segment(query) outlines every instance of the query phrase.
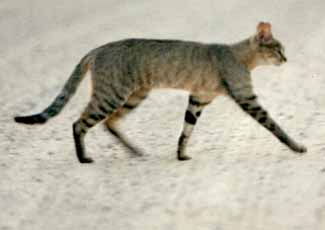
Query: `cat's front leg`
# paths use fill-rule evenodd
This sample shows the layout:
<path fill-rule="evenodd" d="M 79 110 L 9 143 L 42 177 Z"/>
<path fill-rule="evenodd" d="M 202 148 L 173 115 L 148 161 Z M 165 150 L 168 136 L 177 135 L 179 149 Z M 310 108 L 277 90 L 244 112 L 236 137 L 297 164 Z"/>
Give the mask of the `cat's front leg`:
<path fill-rule="evenodd" d="M 238 98 L 237 97 L 236 101 L 242 109 L 252 117 L 259 123 L 275 135 L 281 142 L 285 144 L 292 150 L 298 153 L 303 153 L 307 152 L 307 148 L 304 146 L 296 142 L 286 134 L 286 132 L 269 116 L 267 112 L 258 102 L 256 96 L 252 95 L 251 96 Z"/>
<path fill-rule="evenodd" d="M 199 118 L 204 107 L 209 104 L 212 100 L 210 97 L 210 99 L 202 98 L 192 95 L 190 95 L 187 110 L 186 110 L 184 122 L 183 129 L 178 141 L 177 156 L 178 160 L 184 161 L 185 160 L 189 160 L 192 158 L 186 154 L 186 147 L 193 130 L 198 118 Z"/>

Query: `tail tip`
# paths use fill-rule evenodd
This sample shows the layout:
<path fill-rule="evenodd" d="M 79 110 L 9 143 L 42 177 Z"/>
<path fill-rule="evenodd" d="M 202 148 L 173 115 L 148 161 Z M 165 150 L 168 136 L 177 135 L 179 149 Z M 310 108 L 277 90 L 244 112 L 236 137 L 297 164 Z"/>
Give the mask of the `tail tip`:
<path fill-rule="evenodd" d="M 22 122 L 21 121 L 21 117 L 17 116 L 15 118 L 14 116 L 14 121 L 18 123 Z"/>
<path fill-rule="evenodd" d="M 45 117 L 40 114 L 36 114 L 38 115 L 24 116 L 18 116 L 14 117 L 15 122 L 19 123 L 30 124 L 42 124 L 46 122 L 48 120 Z"/>

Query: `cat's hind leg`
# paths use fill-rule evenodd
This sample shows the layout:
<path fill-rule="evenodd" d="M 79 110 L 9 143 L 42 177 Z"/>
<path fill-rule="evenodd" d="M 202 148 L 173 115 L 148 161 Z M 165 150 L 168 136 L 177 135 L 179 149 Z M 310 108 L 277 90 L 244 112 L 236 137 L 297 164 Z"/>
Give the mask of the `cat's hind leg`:
<path fill-rule="evenodd" d="M 73 133 L 75 144 L 77 156 L 80 163 L 90 163 L 94 161 L 89 157 L 87 157 L 85 149 L 84 138 L 89 129 L 105 119 L 109 119 L 111 115 L 119 109 L 126 101 L 131 91 L 125 88 L 124 92 L 111 89 L 107 89 L 108 92 L 99 90 L 95 90 L 87 107 L 81 116 L 73 125 Z"/>
<path fill-rule="evenodd" d="M 208 98 L 203 98 L 192 95 L 190 95 L 187 110 L 186 110 L 184 122 L 183 129 L 178 141 L 177 156 L 178 160 L 188 160 L 192 158 L 185 153 L 185 152 L 188 141 L 191 135 L 198 118 L 199 118 L 204 107 L 209 104 L 212 100 L 211 98 L 207 99 Z"/>
<path fill-rule="evenodd" d="M 129 142 L 125 136 L 117 129 L 117 122 L 122 118 L 128 114 L 136 109 L 139 105 L 147 96 L 149 92 L 149 90 L 145 89 L 140 89 L 131 94 L 126 103 L 121 107 L 105 121 L 105 123 L 106 129 L 122 143 L 124 147 L 131 151 L 130 152 L 140 156 L 141 155 L 142 155 L 141 151 L 135 146 Z"/>
<path fill-rule="evenodd" d="M 80 163 L 91 163 L 93 162 L 92 158 L 86 156 L 85 149 L 85 145 L 84 140 L 85 136 L 89 129 L 96 125 L 98 123 L 106 118 L 107 114 L 92 108 L 93 107 L 92 103 L 89 103 L 88 106 L 85 111 L 82 115 L 73 125 L 73 134 L 75 145 L 77 157 Z"/>

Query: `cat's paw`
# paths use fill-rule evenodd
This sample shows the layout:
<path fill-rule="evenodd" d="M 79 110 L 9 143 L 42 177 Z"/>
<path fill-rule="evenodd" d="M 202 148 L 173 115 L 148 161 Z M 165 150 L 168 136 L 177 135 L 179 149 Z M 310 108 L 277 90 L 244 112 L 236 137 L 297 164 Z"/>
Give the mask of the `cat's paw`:
<path fill-rule="evenodd" d="M 179 161 L 184 161 L 192 159 L 190 156 L 184 155 L 179 155 L 178 158 Z"/>
<path fill-rule="evenodd" d="M 93 163 L 94 161 L 92 158 L 87 157 L 79 159 L 79 162 L 83 164 L 86 163 Z"/>

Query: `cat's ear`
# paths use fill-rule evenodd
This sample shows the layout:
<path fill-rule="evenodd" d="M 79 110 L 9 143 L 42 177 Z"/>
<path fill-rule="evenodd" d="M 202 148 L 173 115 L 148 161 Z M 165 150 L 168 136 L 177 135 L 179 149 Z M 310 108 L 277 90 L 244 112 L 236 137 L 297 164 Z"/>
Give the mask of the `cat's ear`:
<path fill-rule="evenodd" d="M 271 24 L 267 22 L 260 22 L 257 26 L 257 30 L 256 35 L 255 37 L 258 42 L 263 43 L 267 43 L 271 41 L 273 37 L 272 35 L 271 28 Z"/>

